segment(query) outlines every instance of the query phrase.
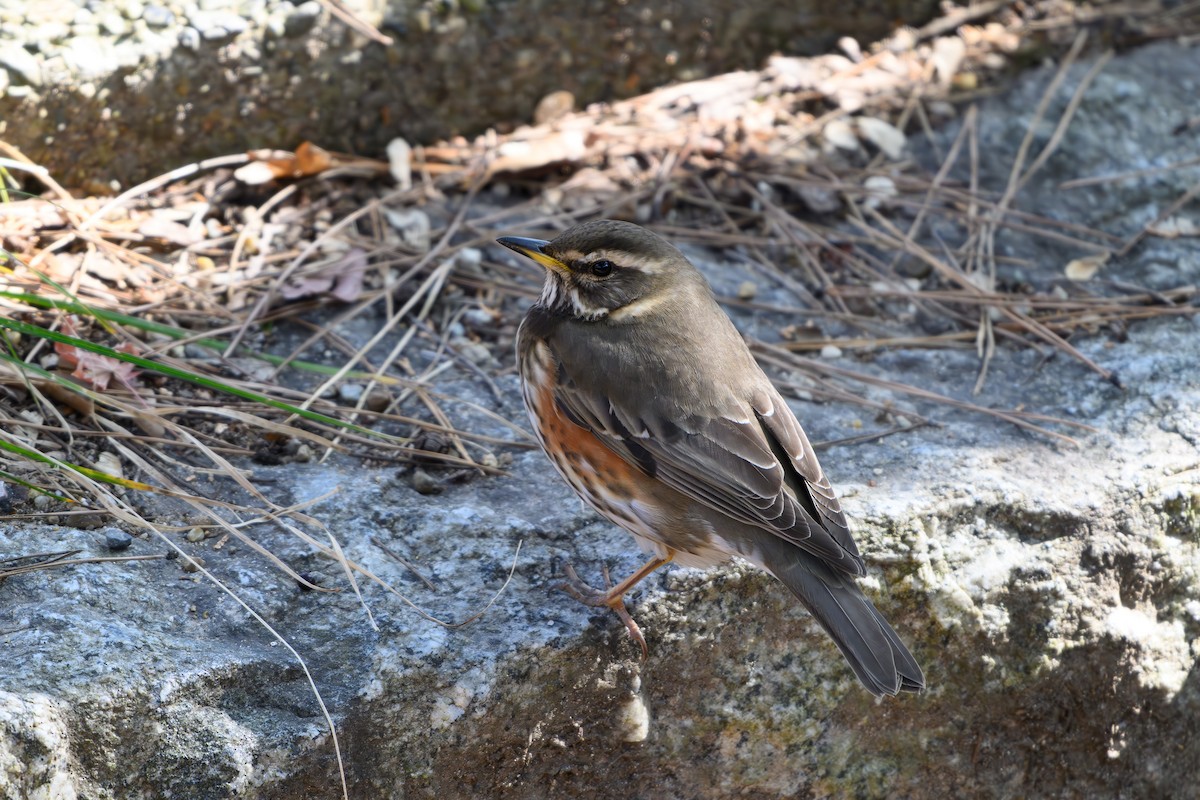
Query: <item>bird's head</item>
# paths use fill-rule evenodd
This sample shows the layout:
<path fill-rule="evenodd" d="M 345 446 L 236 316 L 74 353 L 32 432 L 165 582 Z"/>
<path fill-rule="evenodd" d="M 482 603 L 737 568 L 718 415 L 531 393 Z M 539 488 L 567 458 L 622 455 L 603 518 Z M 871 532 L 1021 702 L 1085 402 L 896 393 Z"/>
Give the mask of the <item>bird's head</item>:
<path fill-rule="evenodd" d="M 684 293 L 707 285 L 700 274 L 677 249 L 655 234 L 635 224 L 611 220 L 600 220 L 582 224 L 569 229 L 551 241 L 516 237 L 499 237 L 499 243 L 535 261 L 547 270 L 546 280 L 539 304 L 585 321 L 620 321 L 651 312 L 671 303 Z"/>

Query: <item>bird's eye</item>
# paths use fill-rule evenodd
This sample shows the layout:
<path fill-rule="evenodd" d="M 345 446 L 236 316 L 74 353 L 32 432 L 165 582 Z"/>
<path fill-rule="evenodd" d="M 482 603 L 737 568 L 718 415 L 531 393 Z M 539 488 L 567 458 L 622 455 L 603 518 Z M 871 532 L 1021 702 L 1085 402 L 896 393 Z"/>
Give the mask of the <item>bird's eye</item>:
<path fill-rule="evenodd" d="M 590 271 L 594 276 L 603 278 L 608 276 L 614 271 L 615 266 L 611 260 L 598 260 L 590 264 Z"/>

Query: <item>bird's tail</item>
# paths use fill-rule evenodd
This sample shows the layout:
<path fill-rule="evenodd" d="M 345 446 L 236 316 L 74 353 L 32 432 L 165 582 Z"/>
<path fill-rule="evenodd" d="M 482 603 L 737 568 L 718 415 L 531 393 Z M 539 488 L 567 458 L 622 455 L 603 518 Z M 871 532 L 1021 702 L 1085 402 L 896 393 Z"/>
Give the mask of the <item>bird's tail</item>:
<path fill-rule="evenodd" d="M 925 687 L 925 678 L 919 665 L 887 621 L 862 593 L 851 577 L 836 574 L 811 556 L 781 541 L 778 554 L 763 559 L 763 566 L 791 590 L 830 635 L 863 685 L 875 695 L 895 695 L 902 691 L 922 691 Z"/>

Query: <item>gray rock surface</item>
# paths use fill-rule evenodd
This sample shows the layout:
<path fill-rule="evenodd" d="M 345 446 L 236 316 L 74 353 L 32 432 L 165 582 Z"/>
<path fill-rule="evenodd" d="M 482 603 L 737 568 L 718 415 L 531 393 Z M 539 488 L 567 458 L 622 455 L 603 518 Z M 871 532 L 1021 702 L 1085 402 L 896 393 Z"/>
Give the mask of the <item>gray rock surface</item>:
<path fill-rule="evenodd" d="M 340 4 L 393 40 L 387 45 L 370 40 L 331 15 L 325 3 L 282 0 L 182 0 L 74 3 L 67 0 L 6 0 L 0 6 L 0 135 L 67 185 L 130 184 L 206 157 L 265 147 L 291 148 L 308 139 L 328 148 L 379 156 L 389 140 L 398 136 L 422 143 L 457 133 L 473 134 L 495 124 L 529 121 L 539 100 L 553 91 L 570 90 L 581 104 L 637 94 L 664 83 L 760 65 L 771 53 L 814 54 L 847 34 L 866 42 L 882 37 L 900 20 L 919 25 L 936 11 L 933 1 L 860 0 L 837 5 L 789 0 L 707 0 L 703 2 L 524 0 L 517 2 L 398 0 L 386 4 L 356 0 Z"/>
<path fill-rule="evenodd" d="M 442 620 L 464 621 L 514 574 L 498 603 L 466 627 L 442 628 L 372 585 L 363 590 L 379 628 L 373 631 L 353 594 L 303 591 L 241 545 L 182 542 L 302 652 L 338 725 L 352 797 L 666 798 L 785 797 L 1185 797 L 1200 766 L 1200 675 L 1193 665 L 1200 642 L 1200 323 L 1199 310 L 1132 326 L 1125 337 L 1079 336 L 1075 346 L 1122 378 L 1123 389 L 1101 380 L 1077 362 L 1002 345 L 979 402 L 1004 409 L 1019 406 L 1093 426 L 1073 448 L 976 416 L 917 404 L 942 424 L 821 453 L 869 563 L 871 594 L 926 667 L 930 688 L 924 695 L 877 702 L 863 691 L 809 617 L 771 580 L 741 565 L 712 571 L 664 570 L 635 595 L 632 611 L 648 632 L 652 655 L 644 665 L 614 617 L 584 608 L 552 589 L 566 560 L 595 582 L 603 564 L 620 576 L 639 562 L 628 537 L 585 511 L 535 451 L 518 451 L 508 477 L 446 484 L 441 495 L 421 495 L 390 471 L 366 472 L 360 464 L 255 466 L 256 477 L 281 489 L 283 504 L 341 491 L 312 510 L 355 558 Z M 296 660 L 228 597 L 175 560 L 91 565 L 9 578 L 0 588 L 0 798 L 331 798 L 339 796 L 328 734 Z M 1169 203 L 1189 179 L 1180 171 L 1072 194 L 1055 190 L 1062 180 L 1172 161 L 1188 145 L 1171 132 L 1189 113 L 1196 51 L 1164 44 L 1117 57 L 1081 105 L 1081 120 L 1016 205 L 1127 235 Z M 840 356 L 849 367 L 968 399 L 979 365 L 971 350 L 895 351 Z M 1035 72 L 1009 95 L 983 104 L 979 125 L 995 168 L 984 188 L 996 190 L 1050 73 Z M 106 531 L 0 522 L 0 554 L 75 548 L 105 556 Z M 1139 282 L 1166 264 L 1188 277 L 1200 264 L 1196 238 L 1150 239 L 1112 266 L 1118 277 Z M 839 439 L 876 425 L 855 407 L 796 404 L 813 440 Z M 279 531 L 262 527 L 253 535 L 319 584 L 340 585 L 339 570 Z M 501 404 L 465 373 L 441 386 L 521 418 L 515 378 L 500 373 Z M 1061 272 L 1065 254 L 1039 239 L 1002 240 L 1043 275 Z M 692 250 L 716 283 L 736 288 L 749 276 Z M 432 592 L 369 541 L 372 537 L 415 563 L 437 588 Z M 737 323 L 765 338 L 779 320 L 742 314 Z M 127 554 L 164 552 L 162 544 L 135 537 Z"/>

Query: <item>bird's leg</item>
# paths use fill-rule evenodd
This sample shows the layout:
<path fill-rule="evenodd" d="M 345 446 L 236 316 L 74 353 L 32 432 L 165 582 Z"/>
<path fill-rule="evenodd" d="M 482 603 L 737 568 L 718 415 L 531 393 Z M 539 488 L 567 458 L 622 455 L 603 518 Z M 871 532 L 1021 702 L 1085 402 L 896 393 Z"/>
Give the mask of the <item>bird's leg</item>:
<path fill-rule="evenodd" d="M 622 597 L 642 580 L 657 569 L 672 560 L 674 552 L 669 550 L 665 557 L 656 556 L 648 561 L 631 575 L 615 586 L 610 587 L 605 591 L 600 591 L 591 587 L 580 579 L 571 564 L 567 564 L 563 567 L 568 578 L 557 586 L 584 604 L 595 607 L 607 607 L 616 613 L 626 626 L 631 636 L 641 649 L 643 662 L 648 656 L 648 648 L 641 630 L 626 609 Z M 605 569 L 605 579 L 608 584 L 607 568 Z"/>

